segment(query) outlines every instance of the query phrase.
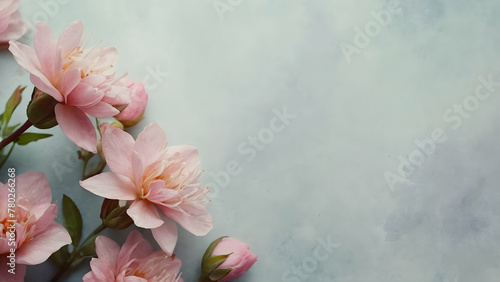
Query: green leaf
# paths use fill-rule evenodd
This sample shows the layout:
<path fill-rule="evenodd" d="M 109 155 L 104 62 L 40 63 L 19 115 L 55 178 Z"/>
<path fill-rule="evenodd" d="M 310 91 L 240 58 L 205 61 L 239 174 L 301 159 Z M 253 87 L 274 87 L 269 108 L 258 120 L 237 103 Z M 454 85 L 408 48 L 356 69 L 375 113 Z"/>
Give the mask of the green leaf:
<path fill-rule="evenodd" d="M 222 279 L 229 274 L 232 270 L 233 269 L 216 269 L 209 275 L 209 279 L 213 281 L 218 281 Z"/>
<path fill-rule="evenodd" d="M 230 255 L 231 254 L 228 254 L 226 255 L 212 256 L 202 264 L 202 273 L 208 274 L 212 272 L 214 270 L 227 259 Z"/>
<path fill-rule="evenodd" d="M 22 124 L 20 123 L 16 124 L 17 125 L 7 127 L 4 131 L 4 135 L 2 137 L 4 138 L 8 136 L 20 125 Z"/>
<path fill-rule="evenodd" d="M 69 233 L 72 240 L 72 244 L 76 249 L 78 247 L 80 240 L 82 228 L 82 219 L 81 214 L 78 208 L 71 198 L 63 194 L 63 199 L 62 204 L 64 219 L 66 228 Z"/>
<path fill-rule="evenodd" d="M 50 256 L 50 259 L 59 267 L 60 267 L 64 266 L 69 258 L 70 255 L 68 249 L 68 245 L 66 245 L 62 247 L 57 251 Z"/>
<path fill-rule="evenodd" d="M 22 98 L 22 93 L 26 87 L 23 87 L 19 86 L 13 93 L 7 102 L 5 107 L 5 111 L 2 116 L 2 125 L 6 126 L 4 127 L 2 132 L 2 136 L 6 136 L 5 132 L 6 132 L 8 124 L 14 111 L 20 103 Z"/>
<path fill-rule="evenodd" d="M 219 242 L 223 239 L 228 237 L 229 236 L 224 236 L 217 239 L 211 243 L 204 254 L 203 258 L 202 259 L 202 264 L 203 266 L 204 262 L 208 260 L 211 256 L 214 249 Z"/>
<path fill-rule="evenodd" d="M 47 138 L 52 136 L 52 134 L 31 133 L 30 133 L 23 133 L 23 134 L 19 136 L 19 137 L 16 141 L 17 144 L 22 145 L 26 145 L 32 142 L 37 141 L 41 139 Z"/>

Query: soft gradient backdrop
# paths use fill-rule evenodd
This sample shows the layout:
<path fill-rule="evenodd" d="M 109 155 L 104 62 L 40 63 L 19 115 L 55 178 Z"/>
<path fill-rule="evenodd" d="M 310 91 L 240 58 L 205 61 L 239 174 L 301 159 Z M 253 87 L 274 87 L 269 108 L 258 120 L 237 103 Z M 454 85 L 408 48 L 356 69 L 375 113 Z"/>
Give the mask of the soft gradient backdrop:
<path fill-rule="evenodd" d="M 131 131 L 135 136 L 148 122 L 156 121 L 164 128 L 171 144 L 189 144 L 199 148 L 205 172 L 201 179 L 212 187 L 210 210 L 216 227 L 205 237 L 196 237 L 182 229 L 175 254 L 183 261 L 182 273 L 185 281 L 195 281 L 202 254 L 211 241 L 223 235 L 229 235 L 249 243 L 259 259 L 253 268 L 237 281 L 435 282 L 496 281 L 500 275 L 500 200 L 499 125 L 500 86 L 490 82 L 490 96 L 482 100 L 470 98 L 483 80 L 500 81 L 499 1 L 493 0 L 403 0 L 399 1 L 285 0 L 170 0 L 128 1 L 25 0 L 20 10 L 27 21 L 46 20 L 57 34 L 73 20 L 80 18 L 93 34 L 93 43 L 102 38 L 104 45 L 117 45 L 120 56 L 118 70 L 137 80 L 147 80 L 150 100 L 145 119 Z M 76 157 L 76 147 L 64 137 L 59 128 L 49 130 L 56 136 L 15 150 L 4 169 L 3 182 L 7 177 L 6 167 L 15 167 L 19 173 L 31 170 L 44 171 L 53 189 L 53 199 L 60 202 L 63 192 L 76 200 L 85 218 L 84 237 L 99 224 L 100 199 L 78 186 L 82 164 Z M 1 51 L 0 104 L 4 103 L 18 84 L 29 85 L 28 74 L 17 65 L 8 51 Z M 398 168 L 410 155 L 420 163 L 409 177 L 389 185 L 386 175 L 398 175 Z M 48 263 L 28 268 L 27 281 L 39 281 L 54 274 L 55 269 Z M 415 141 L 431 138 L 436 129 L 441 132 L 440 143 L 420 151 Z M 29 89 L 20 108 L 12 121 L 24 122 Z M 103 232 L 121 244 L 130 230 Z M 67 281 L 79 281 L 89 268 L 85 262 Z M 276 117 L 285 107 L 290 117 L 283 127 Z M 383 26 L 374 22 L 377 15 L 385 15 Z M 465 102 L 470 110 L 457 113 Z M 29 33 L 21 41 L 31 45 Z M 256 147 L 250 144 L 254 138 L 261 140 Z M 373 36 L 363 36 L 367 27 Z M 346 56 L 346 45 L 354 53 Z M 321 247 L 328 240 L 332 246 Z M 482 86 L 482 94 L 489 88 Z M 144 233 L 151 240 L 150 231 Z"/>

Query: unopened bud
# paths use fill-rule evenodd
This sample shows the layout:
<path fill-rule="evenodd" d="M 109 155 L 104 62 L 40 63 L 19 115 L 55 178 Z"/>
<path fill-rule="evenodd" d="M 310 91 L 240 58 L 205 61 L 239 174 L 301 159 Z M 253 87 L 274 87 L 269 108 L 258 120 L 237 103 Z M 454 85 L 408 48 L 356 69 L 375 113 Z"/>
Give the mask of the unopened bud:
<path fill-rule="evenodd" d="M 130 226 L 134 222 L 126 212 L 129 206 L 128 204 L 124 205 L 125 206 L 120 206 L 119 200 L 105 199 L 102 204 L 100 216 L 104 225 L 112 229 L 121 230 L 126 228 Z"/>
<path fill-rule="evenodd" d="M 27 113 L 28 119 L 34 126 L 40 129 L 46 129 L 54 127 L 58 124 L 56 119 L 55 114 L 54 108 L 59 102 L 49 95 L 40 91 L 36 91 L 33 95 L 32 99 L 29 104 L 27 109 Z"/>

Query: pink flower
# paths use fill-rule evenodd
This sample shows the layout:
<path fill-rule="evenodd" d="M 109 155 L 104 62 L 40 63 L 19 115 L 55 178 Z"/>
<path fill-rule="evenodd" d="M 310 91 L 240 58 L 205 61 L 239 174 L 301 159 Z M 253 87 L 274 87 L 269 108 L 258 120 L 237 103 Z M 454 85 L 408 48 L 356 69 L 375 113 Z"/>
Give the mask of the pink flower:
<path fill-rule="evenodd" d="M 221 269 L 230 270 L 228 274 L 218 281 L 221 282 L 230 281 L 235 279 L 243 274 L 251 268 L 257 260 L 258 256 L 253 253 L 249 250 L 249 245 L 238 240 L 230 237 L 225 237 L 220 240 L 216 245 L 212 252 L 211 257 L 225 255 L 229 256 L 215 269 Z M 204 275 L 209 275 L 208 273 Z"/>
<path fill-rule="evenodd" d="M 51 96 L 59 103 L 54 107 L 56 119 L 66 137 L 83 149 L 96 153 L 97 138 L 95 129 L 87 114 L 97 118 L 103 118 L 115 116 L 120 112 L 113 106 L 129 104 L 130 100 L 130 90 L 120 82 L 121 78 L 115 78 L 115 66 L 117 62 L 117 52 L 115 47 L 101 47 L 100 42 L 87 49 L 90 38 L 83 37 L 84 28 L 82 22 L 78 20 L 70 24 L 62 33 L 57 40 L 46 23 L 38 22 L 34 31 L 34 49 L 20 43 L 11 41 L 9 49 L 18 63 L 31 74 L 31 81 L 38 89 Z"/>
<path fill-rule="evenodd" d="M 29 29 L 29 24 L 23 21 L 19 12 L 18 9 L 21 0 L 2 0 L 0 3 L 0 49 L 8 49 L 8 42 L 11 40 L 17 40 L 23 36 Z"/>
<path fill-rule="evenodd" d="M 80 183 L 84 188 L 97 195 L 110 199 L 133 201 L 127 212 L 137 226 L 142 228 L 151 229 L 154 237 L 162 249 L 168 254 L 172 254 L 177 240 L 177 227 L 175 221 L 192 233 L 198 236 L 206 235 L 213 228 L 212 218 L 204 206 L 210 201 L 203 198 L 210 191 L 197 180 L 201 173 L 199 166 L 200 161 L 197 149 L 189 146 L 167 146 L 166 136 L 158 124 L 152 123 L 143 130 L 135 142 L 131 135 L 119 129 L 109 126 L 104 132 L 102 140 L 102 147 L 107 164 L 112 172 L 101 173 Z M 162 214 L 157 211 L 158 207 Z"/>
<path fill-rule="evenodd" d="M 2 276 L 13 275 L 6 272 L 10 268 L 4 261 L 11 252 L 11 248 L 15 248 L 16 278 L 22 281 L 25 270 L 25 265 L 34 265 L 39 264 L 48 259 L 50 255 L 59 249 L 63 246 L 71 243 L 71 239 L 65 228 L 53 221 L 56 217 L 58 208 L 56 203 L 51 204 L 51 190 L 48 182 L 44 174 L 40 172 L 27 172 L 16 177 L 15 182 L 9 181 L 8 185 L 0 183 L 0 230 L 0 252 L 2 258 L 0 268 L 0 272 Z M 11 183 L 15 183 L 16 203 L 14 210 L 8 206 L 10 195 L 13 190 L 10 186 L 15 186 Z M 16 220 L 15 227 L 15 247 L 9 239 L 13 236 L 11 227 L 13 218 Z"/>
<path fill-rule="evenodd" d="M 119 114 L 115 118 L 125 126 L 123 127 L 131 127 L 135 125 L 141 121 L 145 112 L 148 100 L 148 95 L 145 90 L 145 82 L 136 82 L 128 78 L 124 78 L 120 81 L 126 86 L 131 89 L 131 101 L 129 105 Z"/>
<path fill-rule="evenodd" d="M 91 269 L 83 278 L 83 281 L 96 282 L 127 281 L 171 282 L 182 282 L 179 272 L 182 262 L 174 256 L 169 256 L 161 250 L 157 251 L 153 251 L 150 245 L 141 235 L 137 230 L 133 230 L 122 247 L 112 240 L 104 236 L 98 236 L 95 241 L 96 245 L 96 250 L 98 258 L 93 258 L 90 263 Z"/>

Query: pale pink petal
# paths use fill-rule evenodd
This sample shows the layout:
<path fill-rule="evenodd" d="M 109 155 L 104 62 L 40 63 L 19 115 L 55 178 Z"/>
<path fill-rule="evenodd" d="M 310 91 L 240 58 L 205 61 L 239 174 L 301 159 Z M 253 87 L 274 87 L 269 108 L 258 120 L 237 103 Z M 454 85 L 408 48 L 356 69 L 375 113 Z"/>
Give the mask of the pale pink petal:
<path fill-rule="evenodd" d="M 199 153 L 197 148 L 192 146 L 186 145 L 179 145 L 177 146 L 172 146 L 168 147 L 167 154 L 167 158 L 176 160 L 176 162 L 183 164 L 184 170 L 190 173 L 197 172 L 200 164 L 200 158 Z"/>
<path fill-rule="evenodd" d="M 130 103 L 131 101 L 130 93 L 130 89 L 124 86 L 114 85 L 112 85 L 103 98 L 102 102 L 108 103 L 112 105 L 126 105 Z"/>
<path fill-rule="evenodd" d="M 84 281 L 95 282 L 108 282 L 115 281 L 115 278 L 114 269 L 112 269 L 108 268 L 106 264 L 102 262 L 102 260 L 94 258 L 90 261 L 90 266 L 92 271 L 90 276 L 85 275 L 87 278 L 84 277 Z M 87 280 L 91 278 L 93 279 L 89 280 Z"/>
<path fill-rule="evenodd" d="M 138 197 L 134 190 L 134 185 L 128 177 L 111 172 L 105 172 L 92 177 L 83 181 L 80 181 L 80 185 L 87 190 L 99 196 L 104 197 L 109 199 L 126 200 L 133 200 Z"/>
<path fill-rule="evenodd" d="M 134 173 L 134 179 L 136 187 L 140 187 L 142 186 L 143 176 L 143 166 L 142 161 L 140 157 L 136 151 L 134 151 L 132 155 L 132 166 Z M 145 195 L 149 193 L 149 191 L 143 191 L 143 195 Z"/>
<path fill-rule="evenodd" d="M 172 220 L 168 218 L 164 218 L 164 223 L 160 227 L 152 229 L 153 236 L 160 247 L 168 255 L 172 255 L 176 245 L 178 236 L 176 223 Z"/>
<path fill-rule="evenodd" d="M 126 240 L 122 247 L 118 256 L 117 269 L 120 269 L 128 264 L 132 260 L 144 258 L 152 252 L 152 248 L 148 241 L 143 238 L 139 231 L 133 230 L 129 235 Z"/>
<path fill-rule="evenodd" d="M 213 221 L 212 217 L 205 207 L 199 204 L 195 203 L 180 204 L 179 207 L 182 207 L 182 210 L 176 209 L 171 209 L 163 206 L 159 206 L 163 213 L 174 220 L 182 226 L 183 228 L 197 236 L 203 236 L 207 234 L 213 227 Z"/>
<path fill-rule="evenodd" d="M 90 271 L 84 275 L 82 279 L 85 282 L 107 282 L 107 281 L 103 279 L 99 279 L 95 276 L 94 272 Z M 94 258 L 93 258 L 90 263 L 92 266 L 92 261 L 98 261 Z"/>
<path fill-rule="evenodd" d="M 103 133 L 102 145 L 104 154 L 109 167 L 113 172 L 130 177 L 130 179 L 133 179 L 132 161 L 132 154 L 135 142 L 132 136 L 124 131 L 114 127 L 110 127 Z"/>
<path fill-rule="evenodd" d="M 119 113 L 119 110 L 109 104 L 102 102 L 98 102 L 98 103 L 92 106 L 88 107 L 80 107 L 81 110 L 90 115 L 97 118 L 105 118 L 114 116 Z"/>
<path fill-rule="evenodd" d="M 85 83 L 79 83 L 66 97 L 66 102 L 69 106 L 88 107 L 92 106 L 98 103 L 102 98 L 104 94 L 103 92 L 99 91 L 95 88 Z"/>
<path fill-rule="evenodd" d="M 78 146 L 95 154 L 97 153 L 96 147 L 97 145 L 97 135 L 94 127 L 92 123 L 86 115 L 86 114 L 76 107 L 69 106 L 62 104 L 57 104 L 55 108 L 55 112 L 58 123 L 66 137 Z"/>
<path fill-rule="evenodd" d="M 162 152 L 166 149 L 167 143 L 167 139 L 163 130 L 159 125 L 155 123 L 151 123 L 138 135 L 134 149 L 140 156 L 142 158 L 144 167 L 148 166 L 155 161 Z"/>
<path fill-rule="evenodd" d="M 15 179 L 16 188 L 18 196 L 22 196 L 29 201 L 30 211 L 34 214 L 37 219 L 39 219 L 47 209 L 51 203 L 52 198 L 51 189 L 49 184 L 43 172 L 30 171 L 25 173 L 18 175 Z"/>
<path fill-rule="evenodd" d="M 46 229 L 45 231 L 32 238 L 32 240 L 27 243 L 23 244 L 21 248 L 17 250 L 16 254 L 18 257 L 17 263 L 24 264 L 32 265 L 41 263 L 48 259 L 49 256 L 63 246 L 71 243 L 71 239 L 65 228 L 53 221 Z"/>
<path fill-rule="evenodd" d="M 7 42 L 11 40 L 17 40 L 23 36 L 29 29 L 29 25 L 28 23 L 23 21 L 21 17 L 21 15 L 17 10 L 15 13 L 10 16 L 10 18 L 7 18 L 7 23 L 8 25 L 2 32 L 0 27 L 0 42 Z"/>
<path fill-rule="evenodd" d="M 149 229 L 156 228 L 162 225 L 164 221 L 160 217 L 155 205 L 151 204 L 150 202 L 146 200 L 139 199 L 134 201 L 127 211 L 127 214 L 133 219 L 135 224 L 139 227 Z"/>
<path fill-rule="evenodd" d="M 37 234 L 44 232 L 50 225 L 57 216 L 58 209 L 56 201 L 55 204 L 51 204 L 40 218 L 37 218 L 35 231 L 33 235 L 33 236 L 37 236 Z"/>
<path fill-rule="evenodd" d="M 46 23 L 39 21 L 37 23 L 33 33 L 33 41 L 35 52 L 42 68 L 43 72 L 51 82 L 58 78 L 56 76 L 62 67 L 60 51 L 57 50 L 57 42 L 50 28 Z"/>
<path fill-rule="evenodd" d="M 82 79 L 82 83 L 85 83 L 90 85 L 94 87 L 97 87 L 106 81 L 106 76 L 97 74 L 91 74 L 83 78 Z"/>
<path fill-rule="evenodd" d="M 19 65 L 31 73 L 30 80 L 37 88 L 53 97 L 58 101 L 61 102 L 63 101 L 63 97 L 60 93 L 52 84 L 46 76 L 42 73 L 42 69 L 37 57 L 33 49 L 23 44 L 14 41 L 10 41 L 9 51 L 13 54 L 15 59 Z"/>
<path fill-rule="evenodd" d="M 59 37 L 57 45 L 61 48 L 63 58 L 70 52 L 78 46 L 81 40 L 84 30 L 83 24 L 80 20 L 76 20 L 69 25 L 61 34 Z"/>
<path fill-rule="evenodd" d="M 96 251 L 98 259 L 101 263 L 114 272 L 116 269 L 117 261 L 120 250 L 120 246 L 115 242 L 109 238 L 105 236 L 98 236 L 95 240 Z"/>
<path fill-rule="evenodd" d="M 68 96 L 70 92 L 74 90 L 76 86 L 80 83 L 81 79 L 81 75 L 80 70 L 76 69 L 72 69 L 72 70 L 65 71 L 62 75 L 60 80 L 59 81 L 57 86 L 61 94 L 63 94 L 65 98 L 66 97 Z"/>

